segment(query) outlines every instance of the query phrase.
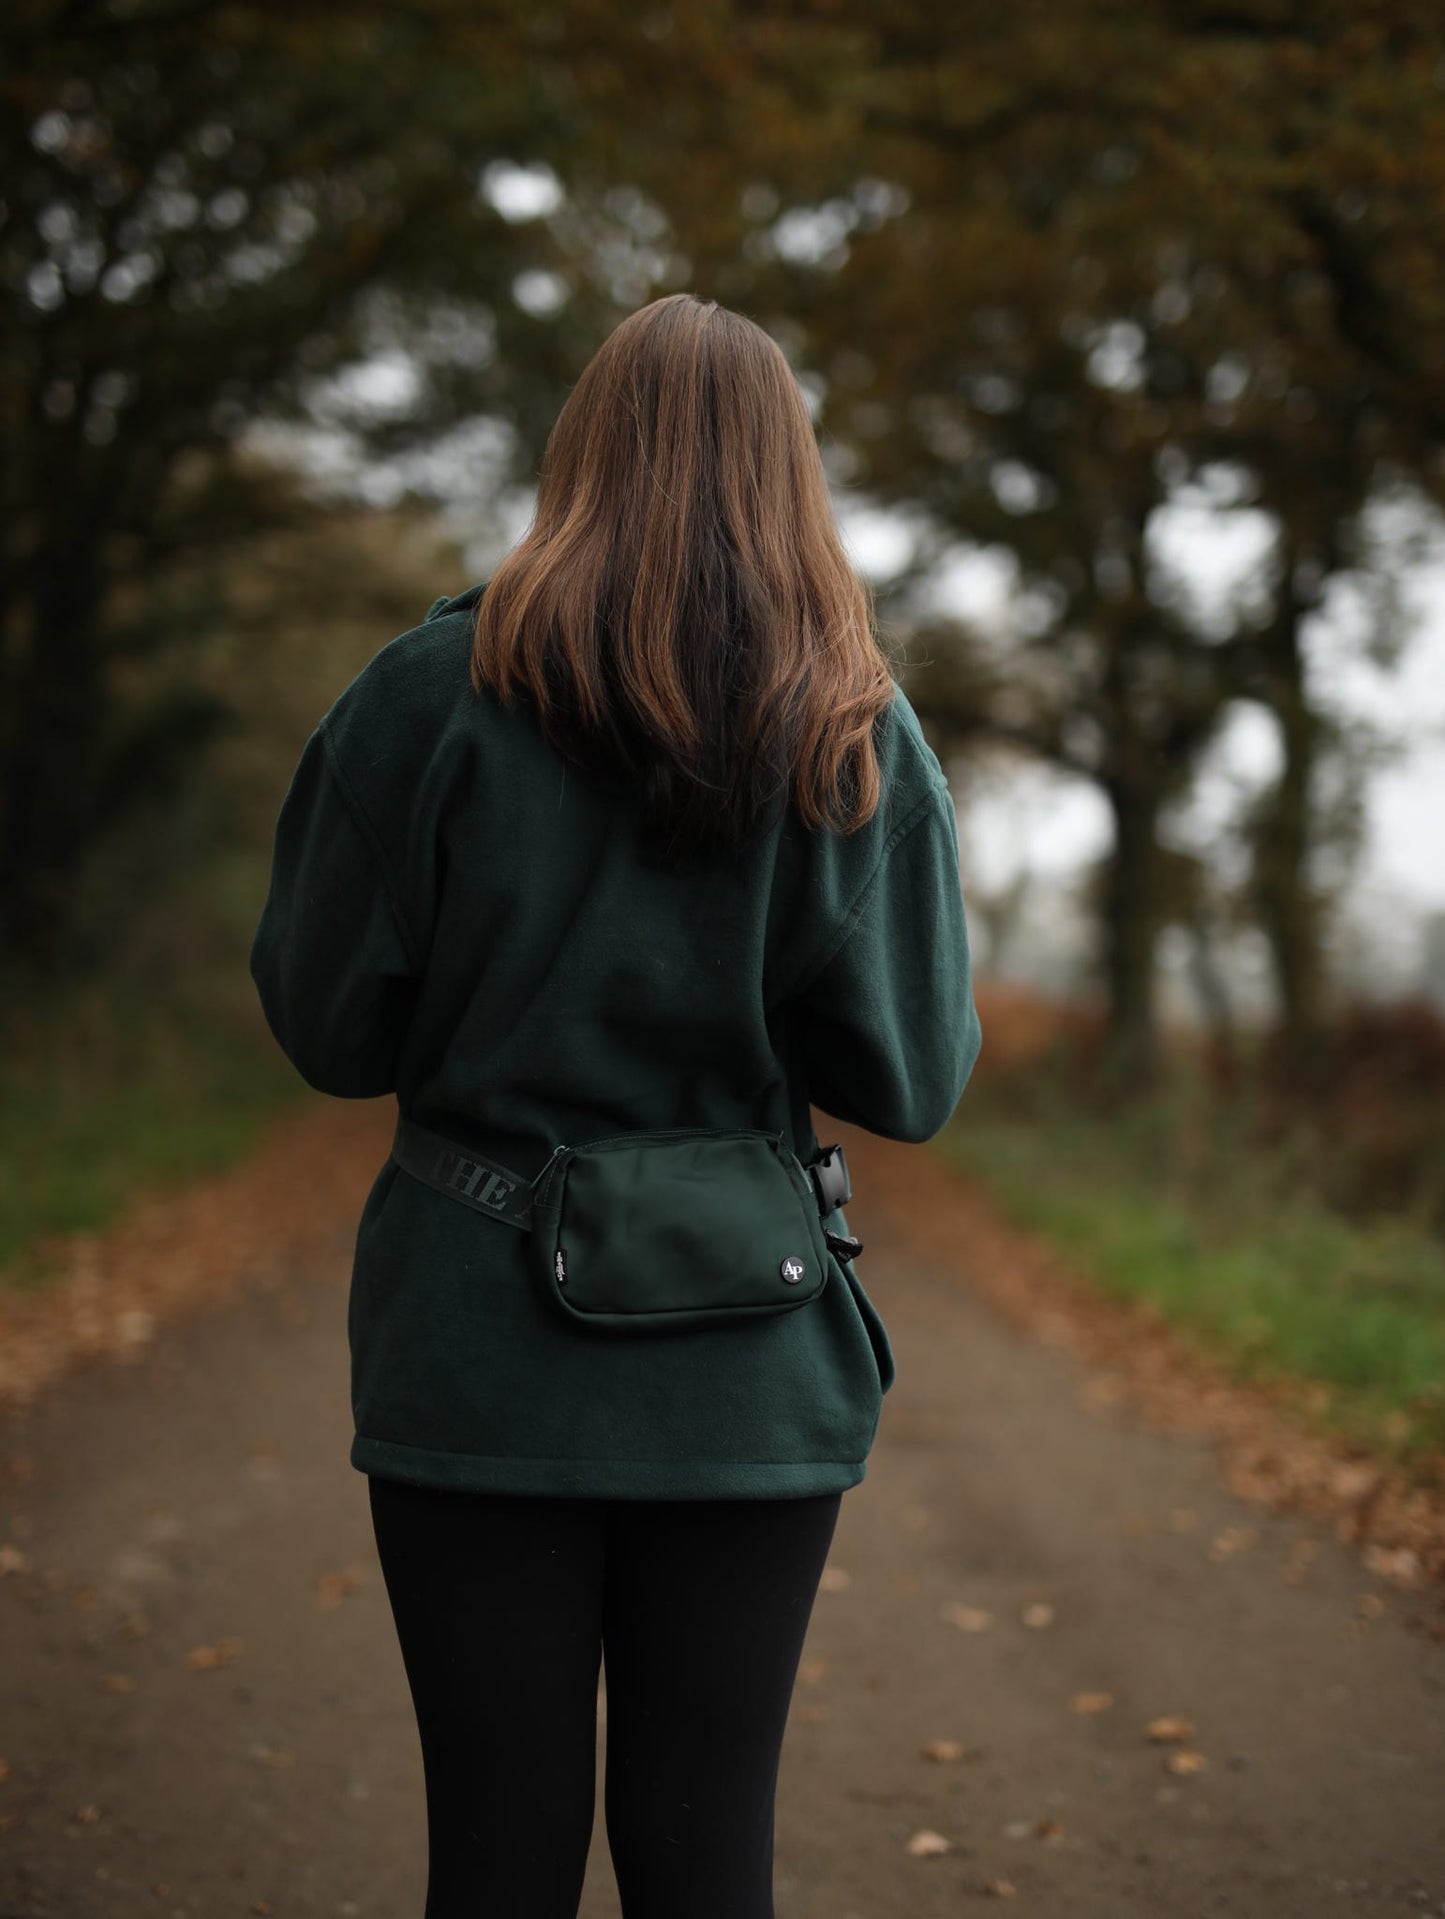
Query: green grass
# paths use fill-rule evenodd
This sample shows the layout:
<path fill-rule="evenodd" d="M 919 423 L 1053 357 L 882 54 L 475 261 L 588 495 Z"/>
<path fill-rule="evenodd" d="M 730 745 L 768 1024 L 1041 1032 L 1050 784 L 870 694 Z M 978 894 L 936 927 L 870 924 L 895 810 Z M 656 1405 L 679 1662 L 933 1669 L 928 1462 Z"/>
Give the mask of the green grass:
<path fill-rule="evenodd" d="M 1203 1116 L 1178 1086 L 1157 1106 L 1114 1121 L 1041 1101 L 1031 1114 L 961 1108 L 935 1148 L 984 1180 L 1013 1220 L 1044 1235 L 1074 1267 L 1108 1294 L 1149 1303 L 1238 1378 L 1286 1377 L 1319 1385 L 1303 1402 L 1310 1417 L 1331 1432 L 1407 1461 L 1445 1445 L 1445 1246 L 1422 1228 L 1405 1219 L 1345 1220 L 1299 1182 L 1288 1146 L 1264 1153 L 1247 1148 L 1238 1113 Z"/>
<path fill-rule="evenodd" d="M 53 1275 L 52 1263 L 37 1255 L 41 1235 L 102 1229 L 142 1190 L 168 1190 L 243 1159 L 256 1143 L 271 1115 L 307 1091 L 265 1028 L 258 1012 L 193 987 L 186 996 L 123 996 L 102 984 L 57 1006 L 33 1009 L 20 1025 L 0 1071 L 0 1287 L 42 1287 Z"/>
<path fill-rule="evenodd" d="M 53 1275 L 35 1249 L 41 1235 L 105 1228 L 139 1191 L 168 1191 L 246 1158 L 277 1111 L 299 1100 L 316 1100 L 266 1028 L 246 962 L 266 890 L 277 814 L 305 738 L 328 705 L 385 642 L 420 617 L 432 599 L 469 579 L 459 551 L 423 505 L 388 512 L 298 514 L 296 526 L 262 526 L 230 543 L 224 567 L 204 548 L 118 583 L 125 610 L 142 624 L 153 615 L 192 637 L 132 660 L 117 675 L 117 697 L 144 702 L 175 685 L 197 686 L 228 703 L 240 724 L 212 741 L 177 791 L 122 815 L 73 875 L 66 950 L 90 956 L 91 980 L 48 989 L 0 979 L 0 1287 L 41 1286 Z M 277 475 L 278 501 L 289 498 L 287 476 Z"/>

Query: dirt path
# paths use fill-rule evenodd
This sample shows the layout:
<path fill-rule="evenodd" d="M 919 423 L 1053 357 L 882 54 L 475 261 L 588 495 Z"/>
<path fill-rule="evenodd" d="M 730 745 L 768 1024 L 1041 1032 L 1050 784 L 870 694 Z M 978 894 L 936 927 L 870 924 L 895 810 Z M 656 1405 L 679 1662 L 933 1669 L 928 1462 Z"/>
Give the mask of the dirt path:
<path fill-rule="evenodd" d="M 1386 1587 L 1326 1525 L 1265 1512 L 1224 1488 L 1206 1439 L 1149 1430 L 1128 1406 L 1091 1393 L 1079 1360 L 1010 1326 L 955 1274 L 859 1205 L 849 1220 L 868 1242 L 859 1270 L 886 1318 L 900 1369 L 865 1482 L 845 1498 L 828 1577 L 814 1612 L 780 1777 L 776 1884 L 779 1919 L 920 1919 L 1011 1896 L 1011 1910 L 1065 1919 L 1445 1913 L 1445 1645 L 1422 1629 L 1437 1596 Z M 425 1878 L 420 1753 L 368 1524 L 364 1480 L 350 1468 L 344 1315 L 352 1216 L 302 1262 L 212 1311 L 162 1327 L 133 1366 L 99 1365 L 56 1383 L 0 1434 L 0 1912 L 4 1919 L 321 1914 L 420 1919 Z M 582 1919 L 619 1913 L 599 1808 Z M 1144 1728 L 1162 1714 L 1194 1723 L 1176 1746 L 1151 1742 Z M 910 1853 L 920 1830 L 940 1834 L 949 1851 Z M 957 1741 L 958 1759 L 923 1757 L 928 1740 Z M 1203 1754 L 1200 1770 L 1167 1770 L 1177 1750 Z M 845 1133 L 859 1188 L 866 1142 Z M 1108 1694 L 1102 1711 L 1072 1709 L 1081 1694 Z"/>

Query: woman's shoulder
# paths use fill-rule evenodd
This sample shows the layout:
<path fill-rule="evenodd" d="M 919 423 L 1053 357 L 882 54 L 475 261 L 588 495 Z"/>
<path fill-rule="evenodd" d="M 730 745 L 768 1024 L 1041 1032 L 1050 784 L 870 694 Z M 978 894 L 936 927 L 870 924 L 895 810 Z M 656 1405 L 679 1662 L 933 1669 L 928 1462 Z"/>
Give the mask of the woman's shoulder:
<path fill-rule="evenodd" d="M 845 832 L 821 827 L 805 830 L 791 817 L 783 840 L 806 865 L 808 876 L 804 891 L 819 899 L 842 902 L 860 891 L 898 840 L 929 813 L 952 803 L 951 791 L 939 759 L 926 737 L 917 711 L 902 685 L 895 679 L 891 698 L 875 717 L 872 738 L 881 783 L 878 804 L 867 820 Z"/>
<path fill-rule="evenodd" d="M 472 608 L 479 588 L 434 602 L 417 623 L 385 642 L 336 697 L 317 725 L 346 781 L 361 798 L 378 810 L 407 809 L 425 777 L 451 763 L 457 736 L 470 732 L 479 701 L 470 679 Z"/>
<path fill-rule="evenodd" d="M 879 717 L 879 723 L 875 730 L 875 745 L 885 786 L 892 786 L 895 814 L 899 805 L 915 804 L 929 787 L 948 789 L 947 777 L 935 751 L 927 739 L 918 712 L 901 683 L 894 681 L 892 698 Z"/>
<path fill-rule="evenodd" d="M 393 733 L 403 737 L 418 731 L 433 734 L 451 707 L 476 700 L 470 681 L 471 611 L 481 589 L 476 586 L 459 595 L 436 599 L 418 622 L 386 641 L 335 698 L 320 723 L 338 743 L 358 733 L 373 741 Z"/>
<path fill-rule="evenodd" d="M 873 839 L 885 839 L 920 813 L 928 802 L 943 794 L 952 798 L 947 776 L 925 732 L 916 707 L 902 686 L 894 679 L 891 698 L 873 725 L 873 742 L 883 791 L 873 826 Z"/>

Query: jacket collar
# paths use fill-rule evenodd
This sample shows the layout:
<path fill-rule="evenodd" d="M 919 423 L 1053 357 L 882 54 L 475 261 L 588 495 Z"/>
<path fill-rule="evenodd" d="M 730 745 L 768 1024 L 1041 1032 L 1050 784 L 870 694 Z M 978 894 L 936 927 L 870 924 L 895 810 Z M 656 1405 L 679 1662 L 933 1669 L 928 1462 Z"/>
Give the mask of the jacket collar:
<path fill-rule="evenodd" d="M 483 591 L 485 583 L 476 583 L 460 594 L 452 597 L 442 596 L 433 603 L 425 616 L 423 624 L 435 619 L 466 610 L 475 604 Z"/>

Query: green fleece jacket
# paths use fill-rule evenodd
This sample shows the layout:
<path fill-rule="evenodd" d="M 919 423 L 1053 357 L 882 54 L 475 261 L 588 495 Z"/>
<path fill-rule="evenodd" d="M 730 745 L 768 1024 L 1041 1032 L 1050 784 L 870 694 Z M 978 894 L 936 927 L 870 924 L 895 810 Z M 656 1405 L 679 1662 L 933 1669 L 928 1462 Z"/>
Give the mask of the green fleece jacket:
<path fill-rule="evenodd" d="M 804 828 L 786 794 L 744 855 L 671 872 L 642 855 L 636 797 L 624 785 L 586 774 L 549 748 L 527 704 L 509 710 L 469 686 L 469 617 L 483 586 L 435 603 L 421 624 L 385 644 L 325 713 L 307 741 L 277 816 L 271 878 L 249 964 L 271 1032 L 309 1085 L 343 1099 L 395 1094 L 401 1112 L 531 1179 L 557 1144 L 667 1126 L 780 1130 L 803 1161 L 818 1148 L 809 1105 L 888 1138 L 923 1142 L 949 1120 L 979 1052 L 952 796 L 901 688 L 875 727 L 885 795 L 872 821 L 851 836 Z M 884 1327 L 850 1262 L 833 1258 L 822 1294 L 793 1312 L 635 1337 L 570 1324 L 531 1274 L 526 1236 L 424 1185 L 387 1158 L 374 1179 L 357 1228 L 348 1315 L 354 1425 L 350 1462 L 362 1472 L 450 1489 L 637 1498 L 790 1497 L 843 1489 L 861 1481 L 895 1366 Z"/>

